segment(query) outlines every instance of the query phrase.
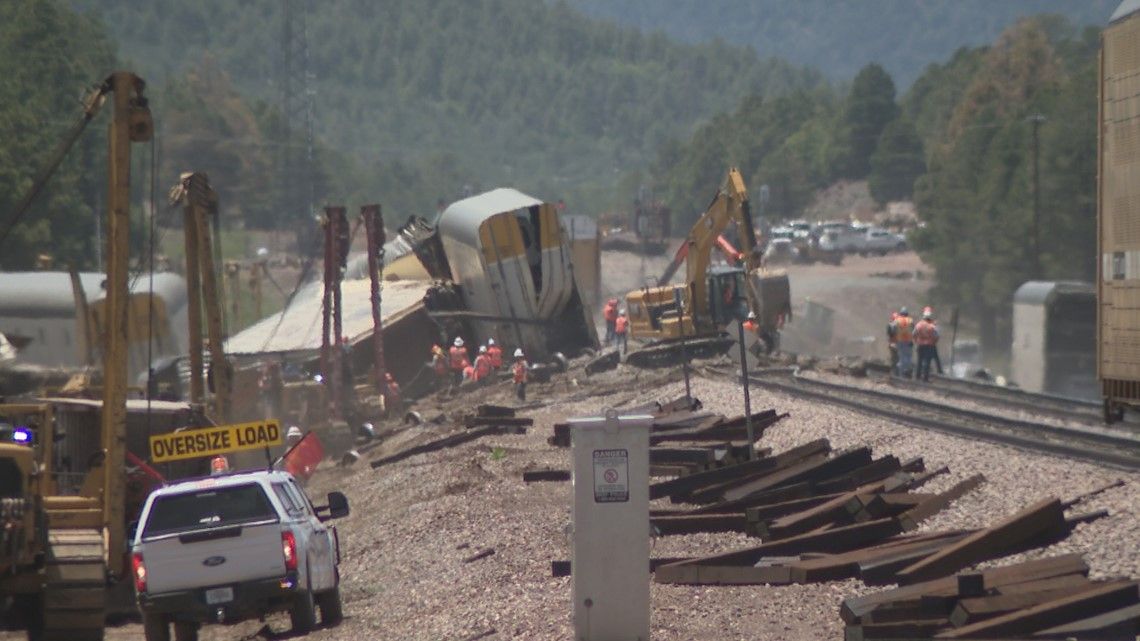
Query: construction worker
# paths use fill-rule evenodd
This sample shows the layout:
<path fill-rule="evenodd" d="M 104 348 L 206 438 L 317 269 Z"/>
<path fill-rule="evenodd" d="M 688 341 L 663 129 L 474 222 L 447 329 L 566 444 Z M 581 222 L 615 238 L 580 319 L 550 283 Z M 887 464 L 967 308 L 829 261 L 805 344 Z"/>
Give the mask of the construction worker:
<path fill-rule="evenodd" d="M 754 311 L 749 311 L 746 319 L 743 324 L 745 330 L 754 334 L 757 334 L 759 329 L 759 325 Z"/>
<path fill-rule="evenodd" d="M 500 346 L 496 344 L 495 340 L 492 338 L 488 338 L 487 347 L 487 353 L 491 363 L 492 368 L 497 371 L 502 368 L 502 351 Z"/>
<path fill-rule="evenodd" d="M 915 378 L 929 382 L 930 366 L 935 354 L 939 335 L 937 328 L 933 320 L 933 312 L 928 308 L 923 313 L 923 317 L 914 327 L 913 336 L 914 342 L 917 347 L 918 364 Z"/>
<path fill-rule="evenodd" d="M 465 357 L 462 362 L 462 368 L 460 376 L 460 385 L 464 382 L 474 382 L 476 378 L 475 368 L 472 365 Z"/>
<path fill-rule="evenodd" d="M 890 372 L 895 373 L 897 369 L 899 358 L 897 343 L 895 339 L 895 322 L 898 317 L 898 311 L 892 311 L 887 326 L 887 335 L 890 364 Z"/>
<path fill-rule="evenodd" d="M 436 389 L 441 390 L 446 386 L 449 370 L 449 362 L 446 354 L 439 345 L 433 345 L 431 349 L 432 357 L 431 365 L 436 378 Z"/>
<path fill-rule="evenodd" d="M 617 345 L 621 348 L 621 354 L 625 354 L 627 350 L 628 328 L 629 321 L 625 309 L 621 309 L 615 321 L 614 334 Z"/>
<path fill-rule="evenodd" d="M 386 372 L 384 376 L 385 380 L 385 385 L 383 394 L 383 398 L 387 415 L 390 418 L 399 416 L 403 409 L 401 394 L 399 385 L 390 372 Z"/>
<path fill-rule="evenodd" d="M 474 381 L 482 380 L 487 378 L 491 375 L 492 369 L 492 363 L 486 346 L 480 346 L 479 351 L 479 355 L 477 356 L 474 364 L 475 376 Z"/>
<path fill-rule="evenodd" d="M 521 401 L 526 401 L 526 388 L 528 373 L 528 364 L 525 358 L 522 348 L 517 348 L 514 353 L 515 362 L 512 367 L 513 381 L 515 385 L 517 398 Z"/>
<path fill-rule="evenodd" d="M 607 302 L 603 310 L 603 314 L 606 324 L 605 346 L 610 344 L 616 339 L 616 324 L 618 316 L 618 300 L 615 298 L 610 298 Z"/>
<path fill-rule="evenodd" d="M 891 323 L 899 357 L 896 375 L 905 378 L 911 378 L 913 369 L 913 321 L 910 317 L 907 307 L 903 306 L 899 310 L 897 318 Z"/>
<path fill-rule="evenodd" d="M 450 367 L 453 374 L 453 383 L 458 386 L 464 379 L 464 373 L 465 366 L 469 365 L 463 339 L 460 337 L 456 337 L 450 350 L 449 357 Z"/>
<path fill-rule="evenodd" d="M 933 353 L 933 362 L 939 375 L 943 375 L 943 370 L 939 353 L 937 347 L 937 341 L 936 341 Z M 934 324 L 937 331 L 937 321 L 934 315 L 934 309 L 930 306 L 926 306 L 923 310 L 924 316 L 927 312 L 931 315 L 930 322 Z"/>

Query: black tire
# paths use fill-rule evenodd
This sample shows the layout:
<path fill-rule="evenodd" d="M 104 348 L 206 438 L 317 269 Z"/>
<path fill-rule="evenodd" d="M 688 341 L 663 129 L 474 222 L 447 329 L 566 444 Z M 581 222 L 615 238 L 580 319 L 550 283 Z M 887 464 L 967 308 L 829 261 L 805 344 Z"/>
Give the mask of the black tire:
<path fill-rule="evenodd" d="M 146 641 L 171 641 L 171 634 L 169 622 L 164 615 L 144 612 L 143 617 L 144 635 Z"/>
<path fill-rule="evenodd" d="M 318 606 L 320 610 L 322 627 L 334 627 L 339 625 L 343 620 L 343 611 L 341 595 L 338 587 L 332 589 L 317 595 L 316 600 Z"/>
<path fill-rule="evenodd" d="M 174 622 L 174 641 L 198 641 L 198 637 L 200 626 L 198 623 L 190 622 Z"/>
<path fill-rule="evenodd" d="M 288 611 L 292 625 L 292 631 L 296 634 L 305 634 L 311 631 L 316 627 L 317 621 L 316 612 L 313 594 L 310 590 L 304 590 L 295 595 L 293 607 Z"/>

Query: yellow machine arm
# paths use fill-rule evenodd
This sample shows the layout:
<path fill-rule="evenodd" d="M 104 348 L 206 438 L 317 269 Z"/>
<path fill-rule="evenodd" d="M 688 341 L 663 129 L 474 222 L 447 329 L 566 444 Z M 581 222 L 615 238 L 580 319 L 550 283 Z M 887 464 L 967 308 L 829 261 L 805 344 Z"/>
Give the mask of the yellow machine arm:
<path fill-rule="evenodd" d="M 746 188 L 740 172 L 737 168 L 731 168 L 723 184 L 704 214 L 700 217 L 687 236 L 688 254 L 686 262 L 686 283 L 690 292 L 690 306 L 695 316 L 707 316 L 709 312 L 708 306 L 707 275 L 713 249 L 717 244 L 718 239 L 730 222 L 735 221 L 739 225 L 741 247 L 739 248 L 744 257 L 744 267 L 746 273 L 758 265 L 755 255 L 756 240 Z"/>

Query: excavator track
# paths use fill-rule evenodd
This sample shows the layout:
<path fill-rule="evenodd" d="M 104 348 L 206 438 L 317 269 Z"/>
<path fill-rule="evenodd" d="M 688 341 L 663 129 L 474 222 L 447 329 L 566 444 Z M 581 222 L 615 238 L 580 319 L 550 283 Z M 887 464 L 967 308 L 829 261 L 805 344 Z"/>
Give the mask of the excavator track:
<path fill-rule="evenodd" d="M 687 338 L 683 347 L 680 339 L 668 339 L 631 351 L 626 355 L 625 362 L 630 365 L 643 368 L 669 367 L 681 363 L 686 352 L 689 358 L 705 359 L 725 354 L 736 342 L 729 336 L 710 336 L 708 337 Z"/>
<path fill-rule="evenodd" d="M 104 635 L 106 587 L 106 567 L 103 551 L 103 538 L 100 531 L 93 529 L 58 529 L 48 531 L 48 545 L 44 568 L 45 580 L 42 596 L 41 618 L 29 632 L 29 641 L 102 641 Z"/>

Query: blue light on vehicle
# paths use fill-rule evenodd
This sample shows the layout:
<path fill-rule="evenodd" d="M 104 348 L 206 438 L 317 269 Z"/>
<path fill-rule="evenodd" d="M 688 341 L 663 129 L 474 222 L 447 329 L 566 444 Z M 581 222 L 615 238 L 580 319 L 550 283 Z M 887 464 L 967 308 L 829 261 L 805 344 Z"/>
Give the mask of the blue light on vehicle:
<path fill-rule="evenodd" d="M 12 437 L 13 441 L 19 443 L 30 443 L 32 439 L 31 431 L 26 428 L 19 427 L 14 430 Z"/>

